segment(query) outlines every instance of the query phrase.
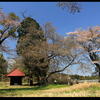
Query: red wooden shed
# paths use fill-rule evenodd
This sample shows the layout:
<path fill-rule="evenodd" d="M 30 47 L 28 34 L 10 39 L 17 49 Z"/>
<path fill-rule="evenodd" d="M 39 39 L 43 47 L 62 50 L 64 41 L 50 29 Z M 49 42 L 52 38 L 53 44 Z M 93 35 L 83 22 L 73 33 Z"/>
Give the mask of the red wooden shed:
<path fill-rule="evenodd" d="M 22 78 L 25 76 L 24 71 L 23 73 L 20 69 L 16 68 L 14 69 L 8 74 L 7 75 L 9 78 L 10 76 L 10 85 L 22 85 Z"/>

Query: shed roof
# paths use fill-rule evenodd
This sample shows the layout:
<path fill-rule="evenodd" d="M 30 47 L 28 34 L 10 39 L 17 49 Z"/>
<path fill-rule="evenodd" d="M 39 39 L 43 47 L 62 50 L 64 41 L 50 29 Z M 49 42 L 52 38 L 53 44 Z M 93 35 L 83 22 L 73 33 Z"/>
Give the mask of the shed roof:
<path fill-rule="evenodd" d="M 8 74 L 6 75 L 9 76 L 25 76 L 24 72 L 23 72 L 17 68 L 16 68 L 13 70 Z"/>

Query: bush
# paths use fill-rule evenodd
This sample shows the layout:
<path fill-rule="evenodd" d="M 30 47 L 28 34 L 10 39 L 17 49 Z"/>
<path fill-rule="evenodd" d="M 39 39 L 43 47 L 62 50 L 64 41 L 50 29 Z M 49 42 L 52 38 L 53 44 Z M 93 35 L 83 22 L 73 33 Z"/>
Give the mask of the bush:
<path fill-rule="evenodd" d="M 70 85 L 74 84 L 74 82 L 71 78 L 70 76 L 69 78 L 69 76 L 65 74 L 61 74 L 57 73 L 58 74 L 54 74 L 48 79 L 48 83 L 51 84 L 66 84 Z"/>

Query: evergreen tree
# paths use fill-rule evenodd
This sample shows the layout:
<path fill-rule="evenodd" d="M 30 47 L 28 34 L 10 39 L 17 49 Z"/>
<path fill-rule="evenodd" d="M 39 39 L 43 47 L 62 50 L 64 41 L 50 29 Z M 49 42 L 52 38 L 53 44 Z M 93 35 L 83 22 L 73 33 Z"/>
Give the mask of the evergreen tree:
<path fill-rule="evenodd" d="M 38 76 L 38 80 L 39 82 L 39 77 L 42 72 L 43 74 L 43 69 L 41 73 L 41 68 L 39 68 L 45 65 L 41 65 L 45 62 L 43 62 L 44 58 L 43 54 L 42 56 L 41 47 L 42 43 L 46 41 L 45 40 L 42 29 L 41 28 L 37 22 L 33 19 L 29 17 L 28 17 L 26 18 L 22 21 L 20 26 L 18 30 L 18 34 L 19 36 L 17 44 L 17 51 L 18 55 L 22 56 L 23 60 L 23 62 L 25 65 L 28 72 L 29 79 L 30 81 L 30 85 L 33 85 L 33 79 L 32 81 L 34 74 L 37 78 Z"/>
<path fill-rule="evenodd" d="M 0 54 L 0 77 L 2 81 L 3 75 L 4 77 L 6 73 L 7 75 L 7 62 L 4 58 L 2 54 Z"/>

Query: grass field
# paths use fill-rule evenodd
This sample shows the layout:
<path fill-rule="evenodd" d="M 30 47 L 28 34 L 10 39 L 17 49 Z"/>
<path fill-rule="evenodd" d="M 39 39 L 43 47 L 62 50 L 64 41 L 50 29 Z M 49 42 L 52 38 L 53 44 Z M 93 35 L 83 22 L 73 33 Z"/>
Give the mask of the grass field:
<path fill-rule="evenodd" d="M 100 97 L 100 83 L 86 83 L 88 82 L 72 85 L 73 86 L 63 85 L 52 85 L 37 87 L 39 86 L 9 86 L 9 83 L 4 83 L 0 82 L 0 97 Z"/>

